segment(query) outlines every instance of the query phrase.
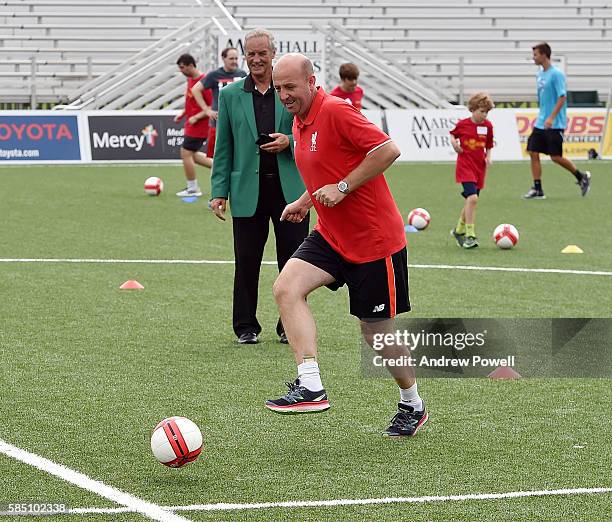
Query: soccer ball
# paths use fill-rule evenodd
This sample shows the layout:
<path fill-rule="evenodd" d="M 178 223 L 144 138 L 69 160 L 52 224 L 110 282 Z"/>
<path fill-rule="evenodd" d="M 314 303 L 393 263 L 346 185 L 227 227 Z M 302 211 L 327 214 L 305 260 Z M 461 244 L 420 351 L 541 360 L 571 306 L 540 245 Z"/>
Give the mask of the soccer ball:
<path fill-rule="evenodd" d="M 419 230 L 425 229 L 429 224 L 431 219 L 428 211 L 422 208 L 414 209 L 408 214 L 407 223 L 412 226 Z"/>
<path fill-rule="evenodd" d="M 517 229 L 513 225 L 509 224 L 501 224 L 495 228 L 493 235 L 493 239 L 497 246 L 501 249 L 510 249 L 517 244 L 519 238 L 519 234 Z"/>
<path fill-rule="evenodd" d="M 145 193 L 152 196 L 156 196 L 160 195 L 164 187 L 163 182 L 160 178 L 156 177 L 150 177 L 145 180 L 144 187 Z"/>
<path fill-rule="evenodd" d="M 151 450 L 159 462 L 169 467 L 178 468 L 196 460 L 201 453 L 202 443 L 202 436 L 201 432 L 196 424 L 187 418 L 178 416 L 174 416 L 163 420 L 154 428 L 151 438 Z"/>

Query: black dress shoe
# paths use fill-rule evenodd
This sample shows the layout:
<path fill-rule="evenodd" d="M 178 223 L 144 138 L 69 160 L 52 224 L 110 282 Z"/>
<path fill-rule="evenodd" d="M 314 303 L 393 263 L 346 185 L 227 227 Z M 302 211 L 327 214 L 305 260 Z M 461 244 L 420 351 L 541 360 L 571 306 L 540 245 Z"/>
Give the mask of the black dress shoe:
<path fill-rule="evenodd" d="M 285 332 L 282 332 L 279 337 L 279 342 L 283 344 L 289 344 L 288 339 Z"/>
<path fill-rule="evenodd" d="M 257 334 L 253 333 L 245 333 L 241 335 L 240 335 L 238 339 L 238 343 L 241 344 L 255 344 L 259 343 L 259 340 Z"/>

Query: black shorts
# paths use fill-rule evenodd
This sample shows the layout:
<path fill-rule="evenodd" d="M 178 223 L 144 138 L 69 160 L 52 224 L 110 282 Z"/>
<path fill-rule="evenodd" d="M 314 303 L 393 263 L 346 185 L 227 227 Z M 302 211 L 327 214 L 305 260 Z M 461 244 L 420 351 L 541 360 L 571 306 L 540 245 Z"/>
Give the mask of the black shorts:
<path fill-rule="evenodd" d="M 474 182 L 462 182 L 463 190 L 463 192 L 461 193 L 464 198 L 468 198 L 470 196 L 475 194 L 475 195 L 479 196 L 481 190 L 477 188 L 477 184 Z"/>
<path fill-rule="evenodd" d="M 319 232 L 313 231 L 304 241 L 292 257 L 305 261 L 325 271 L 335 279 L 334 283 L 326 286 L 332 290 L 336 290 L 345 284 L 348 286 L 350 299 L 350 313 L 362 320 L 385 319 L 410 310 L 408 279 L 407 252 L 406 247 L 386 258 L 359 264 L 348 262 L 332 248 Z"/>
<path fill-rule="evenodd" d="M 527 144 L 527 151 L 543 153 L 552 156 L 562 156 L 563 154 L 564 129 L 544 129 L 534 128 L 531 135 L 529 136 Z"/>
<path fill-rule="evenodd" d="M 189 136 L 185 136 L 182 144 L 182 148 L 189 151 L 196 152 L 200 150 L 206 142 L 206 138 L 202 138 Z"/>

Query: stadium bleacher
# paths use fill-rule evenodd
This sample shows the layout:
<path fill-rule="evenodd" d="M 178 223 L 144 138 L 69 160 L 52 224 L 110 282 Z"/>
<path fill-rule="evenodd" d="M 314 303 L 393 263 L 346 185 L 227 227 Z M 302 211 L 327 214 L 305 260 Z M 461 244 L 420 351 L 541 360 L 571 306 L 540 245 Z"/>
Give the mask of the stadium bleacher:
<path fill-rule="evenodd" d="M 247 28 L 263 24 L 277 30 L 289 27 L 307 29 L 310 21 L 332 20 L 351 30 L 364 41 L 376 47 L 392 60 L 431 81 L 441 89 L 453 91 L 458 99 L 460 90 L 468 92 L 485 87 L 498 99 L 521 101 L 534 101 L 534 68 L 531 61 L 531 46 L 542 39 L 551 43 L 555 58 L 561 58 L 573 89 L 597 89 L 601 97 L 606 97 L 609 86 L 608 78 L 612 75 L 612 34 L 610 30 L 612 7 L 607 1 L 572 1 L 546 0 L 534 3 L 487 0 L 478 1 L 458 0 L 435 3 L 420 3 L 383 0 L 370 2 L 332 1 L 297 2 L 288 7 L 276 0 L 266 0 L 256 3 L 243 0 L 228 0 L 225 4 L 240 23 Z"/>
<path fill-rule="evenodd" d="M 497 100 L 534 101 L 534 69 L 531 59 L 531 45 L 543 39 L 553 47 L 553 58 L 558 59 L 568 75 L 569 86 L 575 90 L 597 90 L 601 99 L 606 99 L 612 74 L 612 4 L 607 0 L 542 0 L 532 3 L 503 0 L 445 0 L 439 3 L 402 2 L 398 0 L 317 0 L 288 3 L 283 0 L 227 0 L 222 3 L 245 30 L 259 26 L 279 31 L 313 31 L 313 24 L 338 24 L 381 53 L 403 71 L 416 75 L 458 101 L 465 93 L 482 88 L 488 89 Z M 30 94 L 17 84 L 32 81 L 32 57 L 36 57 L 37 100 L 51 102 L 66 101 L 83 81 L 98 77 L 114 66 L 193 19 L 203 19 L 218 13 L 213 3 L 206 8 L 185 0 L 116 0 L 81 2 L 74 0 L 0 0 L 0 72 L 1 102 L 27 102 Z M 330 63 L 329 82 L 335 75 L 335 64 Z"/>

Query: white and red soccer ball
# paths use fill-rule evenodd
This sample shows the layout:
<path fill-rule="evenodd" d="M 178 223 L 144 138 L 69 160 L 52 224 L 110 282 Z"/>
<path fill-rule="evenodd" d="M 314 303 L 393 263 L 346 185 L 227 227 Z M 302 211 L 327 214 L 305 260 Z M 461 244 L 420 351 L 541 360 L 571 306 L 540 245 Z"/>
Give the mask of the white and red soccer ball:
<path fill-rule="evenodd" d="M 431 220 L 430 215 L 428 211 L 422 208 L 413 209 L 408 215 L 407 224 L 412 226 L 419 230 L 424 230 L 429 224 Z"/>
<path fill-rule="evenodd" d="M 203 442 L 201 431 L 195 423 L 185 417 L 175 416 L 163 420 L 157 425 L 153 431 L 151 438 L 151 450 L 159 462 L 169 467 L 178 468 L 196 460 L 201 452 Z"/>
<path fill-rule="evenodd" d="M 145 193 L 152 196 L 159 196 L 163 190 L 164 187 L 163 182 L 160 178 L 156 177 L 150 177 L 145 180 L 144 187 Z"/>
<path fill-rule="evenodd" d="M 518 242 L 519 238 L 519 234 L 517 228 L 510 224 L 499 224 L 495 229 L 493 235 L 493 239 L 497 246 L 501 249 L 510 249 L 514 247 Z"/>

